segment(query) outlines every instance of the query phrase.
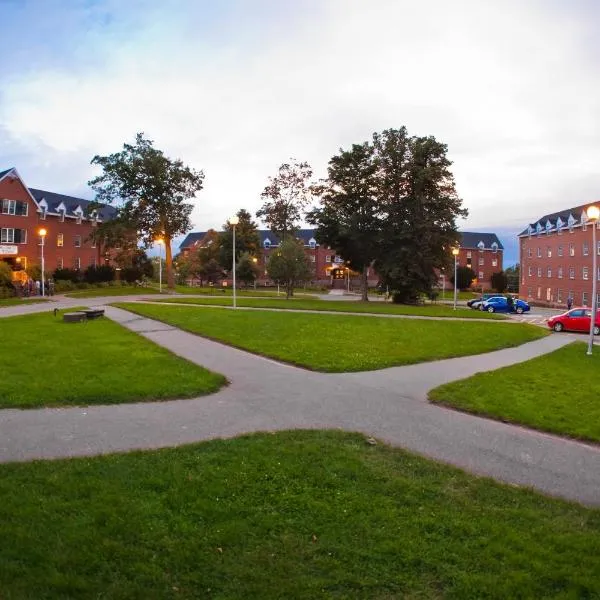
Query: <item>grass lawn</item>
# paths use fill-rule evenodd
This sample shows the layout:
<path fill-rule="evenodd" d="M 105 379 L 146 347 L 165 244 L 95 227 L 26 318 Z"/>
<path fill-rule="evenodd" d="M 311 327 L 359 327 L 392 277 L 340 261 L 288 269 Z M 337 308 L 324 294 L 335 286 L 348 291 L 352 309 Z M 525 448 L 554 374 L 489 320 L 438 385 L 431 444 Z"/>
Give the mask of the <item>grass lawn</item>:
<path fill-rule="evenodd" d="M 28 299 L 24 299 L 13 297 L 15 298 L 6 298 L 0 299 L 0 308 L 7 306 L 12 306 L 30 304 L 43 302 L 47 302 L 49 300 L 46 298 L 40 297 Z"/>
<path fill-rule="evenodd" d="M 600 349 L 591 357 L 586 355 L 586 345 L 581 342 L 576 342 L 551 353 L 514 366 L 476 375 L 466 379 L 441 386 L 430 392 L 430 400 L 470 412 L 524 425 L 549 432 L 600 442 L 600 379 L 584 375 L 600 372 Z"/>
<path fill-rule="evenodd" d="M 172 324 L 183 329 L 257 353 L 319 371 L 335 372 L 372 370 L 392 366 L 479 353 L 517 345 L 548 335 L 544 329 L 530 325 L 457 321 L 431 321 L 411 319 L 390 319 L 359 316 L 261 311 L 238 311 L 184 306 L 135 303 L 120 303 L 115 305 L 131 311 Z"/>
<path fill-rule="evenodd" d="M 100 319 L 82 323 L 64 323 L 59 315 L 56 319 L 50 311 L 33 315 L 3 318 L 1 322 L 2 342 L 0 349 L 0 362 L 2 369 L 0 392 L 0 408 L 104 404 L 120 403 L 141 400 L 191 397 L 215 391 L 225 383 L 224 377 L 196 366 L 107 319 Z"/>
<path fill-rule="evenodd" d="M 0 465 L 0 586 L 3 598 L 69 599 L 106 598 L 149 599 L 244 598 L 248 599 L 315 598 L 391 599 L 396 598 L 591 598 L 600 596 L 600 512 L 492 482 L 384 445 L 370 446 L 361 435 L 339 432 L 301 431 L 249 436 L 169 449 L 92 458 Z"/>
<path fill-rule="evenodd" d="M 75 298 L 87 298 L 112 296 L 158 294 L 158 290 L 152 287 L 130 286 L 124 286 L 120 287 L 114 286 L 109 287 L 89 288 L 65 293 L 65 296 Z"/>
<path fill-rule="evenodd" d="M 228 287 L 216 286 L 212 287 L 206 286 L 202 287 L 198 286 L 190 286 L 176 285 L 175 288 L 176 293 L 193 295 L 196 294 L 200 295 L 204 294 L 219 297 L 232 297 L 232 288 Z M 255 289 L 251 288 L 237 289 L 236 296 L 254 296 L 275 297 L 285 297 L 285 292 L 283 288 L 278 296 L 277 291 L 272 288 L 265 288 L 260 286 Z M 305 292 L 303 288 L 295 289 L 295 294 L 300 294 L 304 297 L 312 297 L 312 291 Z"/>
<path fill-rule="evenodd" d="M 364 302 L 356 300 L 328 300 L 297 298 L 288 300 L 271 298 L 239 298 L 237 304 L 241 307 L 290 309 L 301 310 L 311 310 L 331 312 L 349 312 L 379 314 L 395 314 L 419 316 L 472 318 L 479 319 L 506 320 L 506 316 L 498 314 L 472 310 L 467 308 L 459 308 L 455 311 L 451 306 L 440 304 L 430 304 L 422 306 L 414 306 L 375 301 Z M 182 303 L 187 304 L 232 306 L 232 298 L 215 297 L 213 298 L 181 298 L 173 297 L 156 299 L 157 302 Z"/>

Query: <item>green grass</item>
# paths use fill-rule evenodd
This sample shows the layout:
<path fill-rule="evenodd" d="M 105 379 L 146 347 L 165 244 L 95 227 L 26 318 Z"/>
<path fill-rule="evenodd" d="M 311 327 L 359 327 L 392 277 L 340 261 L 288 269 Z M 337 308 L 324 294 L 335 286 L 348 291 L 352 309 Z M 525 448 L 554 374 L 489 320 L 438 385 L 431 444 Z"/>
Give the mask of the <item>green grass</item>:
<path fill-rule="evenodd" d="M 291 300 L 268 298 L 240 298 L 237 303 L 240 307 L 325 311 L 325 312 L 348 312 L 378 314 L 393 314 L 417 316 L 446 317 L 477 319 L 506 320 L 506 316 L 498 314 L 472 310 L 467 308 L 459 308 L 455 311 L 452 307 L 441 304 L 431 304 L 420 306 L 402 305 L 376 301 L 365 302 L 352 300 L 289 299 Z M 158 299 L 154 301 L 181 304 L 214 305 L 231 306 L 232 302 L 231 298 L 216 297 L 212 298 L 183 298 L 172 297 Z"/>
<path fill-rule="evenodd" d="M 191 286 L 175 285 L 175 292 L 182 294 L 188 294 L 192 295 L 196 294 L 200 295 L 204 294 L 219 297 L 232 297 L 232 288 L 228 287 L 216 286 L 212 287 L 206 286 L 202 287 L 198 286 Z M 236 294 L 240 296 L 285 297 L 285 291 L 281 289 L 279 296 L 274 288 L 266 288 L 258 286 L 256 289 L 252 288 L 237 289 Z M 305 292 L 303 288 L 295 289 L 295 294 L 300 294 L 304 297 L 311 297 L 311 291 Z"/>
<path fill-rule="evenodd" d="M 435 402 L 509 422 L 519 423 L 534 428 L 571 437 L 600 442 L 600 379 L 592 374 L 600 372 L 600 349 L 596 347 L 594 356 L 587 356 L 585 343 L 577 342 L 545 355 L 520 364 L 485 373 L 478 374 L 466 379 L 441 386 L 430 392 L 430 399 Z"/>
<path fill-rule="evenodd" d="M 517 345 L 548 335 L 544 329 L 530 325 L 457 321 L 433 321 L 410 319 L 392 319 L 360 316 L 262 311 L 240 311 L 146 303 L 120 303 L 116 305 L 139 314 L 167 322 L 183 329 L 257 353 L 315 370 L 331 372 L 372 370 L 386 367 L 479 353 Z"/>
<path fill-rule="evenodd" d="M 497 483 L 379 444 L 371 447 L 361 435 L 337 432 L 299 431 L 257 435 L 149 452 L 0 466 L 0 586 L 3 598 L 49 600 L 101 598 L 153 600 L 212 598 L 278 599 L 505 598 L 597 598 L 600 594 L 600 512 Z"/>
<path fill-rule="evenodd" d="M 107 319 L 100 319 L 82 323 L 64 323 L 60 316 L 54 317 L 52 311 L 32 315 L 3 318 L 1 322 L 2 340 L 0 347 L 0 363 L 2 367 L 0 390 L 0 408 L 105 404 L 119 403 L 142 400 L 191 397 L 215 391 L 225 383 L 224 377 L 196 366 Z"/>
<path fill-rule="evenodd" d="M 120 287 L 116 286 L 108 286 L 110 287 L 89 288 L 65 293 L 65 296 L 75 298 L 111 297 L 113 296 L 132 295 L 142 295 L 159 294 L 158 290 L 152 287 L 130 286 L 124 286 Z"/>
<path fill-rule="evenodd" d="M 38 297 L 21 299 L 22 298 L 14 298 L 4 298 L 0 299 L 0 308 L 7 306 L 20 306 L 28 304 L 48 302 L 47 298 Z"/>

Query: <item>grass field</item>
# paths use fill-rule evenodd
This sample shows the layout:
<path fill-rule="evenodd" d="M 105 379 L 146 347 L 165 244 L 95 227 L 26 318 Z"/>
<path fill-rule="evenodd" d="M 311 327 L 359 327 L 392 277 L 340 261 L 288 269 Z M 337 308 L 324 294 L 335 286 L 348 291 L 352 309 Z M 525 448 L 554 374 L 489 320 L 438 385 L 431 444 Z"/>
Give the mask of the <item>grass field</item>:
<path fill-rule="evenodd" d="M 82 298 L 105 297 L 129 295 L 146 295 L 157 294 L 159 293 L 157 288 L 136 286 L 124 286 L 120 287 L 116 286 L 108 286 L 110 287 L 89 288 L 65 293 L 65 296 L 75 298 Z"/>
<path fill-rule="evenodd" d="M 194 365 L 107 319 L 100 319 L 82 323 L 64 323 L 59 315 L 55 318 L 51 311 L 32 315 L 5 318 L 1 320 L 2 342 L 0 349 L 0 363 L 3 367 L 0 389 L 0 408 L 104 404 L 120 403 L 141 400 L 191 397 L 215 391 L 225 383 L 225 378 Z"/>
<path fill-rule="evenodd" d="M 600 349 L 596 347 L 596 354 L 587 357 L 585 343 L 576 342 L 551 353 L 517 365 L 481 374 L 436 388 L 430 392 L 430 400 L 470 412 L 502 420 L 521 424 L 541 430 L 591 441 L 600 442 L 600 379 L 585 374 L 599 373 L 600 369 Z"/>
<path fill-rule="evenodd" d="M 212 287 L 206 286 L 202 287 L 198 286 L 191 286 L 175 285 L 175 292 L 182 294 L 204 294 L 219 297 L 231 297 L 233 292 L 231 287 L 214 286 Z M 256 289 L 250 288 L 236 289 L 236 295 L 239 296 L 285 297 L 285 292 L 282 288 L 278 296 L 277 290 L 272 288 L 266 288 L 258 286 Z M 302 288 L 298 288 L 293 293 L 307 297 L 312 297 L 313 291 L 306 291 Z"/>
<path fill-rule="evenodd" d="M 600 512 L 485 480 L 384 445 L 370 446 L 361 435 L 337 432 L 301 431 L 251 436 L 156 451 L 93 458 L 0 465 L 0 586 L 3 598 L 59 599 L 116 598 L 156 599 L 239 598 L 251 599 L 314 598 L 390 599 L 395 598 L 597 598 L 600 594 Z"/>
<path fill-rule="evenodd" d="M 0 299 L 0 308 L 10 306 L 20 306 L 28 304 L 48 302 L 48 298 L 43 298 L 39 297 L 39 298 L 24 299 L 16 298 L 4 298 Z"/>
<path fill-rule="evenodd" d="M 528 325 L 458 321 L 374 318 L 374 317 L 264 311 L 227 311 L 215 308 L 135 303 L 119 303 L 115 305 L 168 323 L 183 329 L 257 353 L 319 371 L 335 372 L 371 370 L 444 358 L 480 353 L 521 344 L 548 335 L 544 329 Z"/>
<path fill-rule="evenodd" d="M 364 302 L 356 300 L 326 300 L 298 298 L 289 300 L 269 298 L 240 298 L 237 303 L 239 307 L 262 308 L 272 308 L 292 310 L 310 310 L 330 312 L 349 312 L 379 314 L 395 314 L 416 316 L 473 318 L 478 319 L 506 320 L 506 316 L 498 314 L 472 310 L 467 308 L 459 308 L 455 311 L 451 306 L 431 304 L 419 306 L 404 305 L 375 301 Z M 216 296 L 212 298 L 191 298 L 173 297 L 156 299 L 157 302 L 165 302 L 178 304 L 216 305 L 231 306 L 232 298 L 223 298 Z"/>

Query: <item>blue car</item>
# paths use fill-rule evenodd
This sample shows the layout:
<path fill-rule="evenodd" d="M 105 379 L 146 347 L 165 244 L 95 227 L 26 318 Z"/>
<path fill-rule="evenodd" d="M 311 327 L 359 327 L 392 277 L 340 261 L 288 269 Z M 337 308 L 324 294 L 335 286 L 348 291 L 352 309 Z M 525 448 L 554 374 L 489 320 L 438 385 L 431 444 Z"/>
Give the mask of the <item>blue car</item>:
<path fill-rule="evenodd" d="M 509 306 L 507 298 L 503 296 L 496 296 L 489 299 L 482 304 L 482 309 L 491 313 L 498 312 L 515 312 L 519 314 L 530 311 L 530 307 L 528 303 L 520 299 L 514 299 L 513 302 L 512 310 L 509 310 Z"/>

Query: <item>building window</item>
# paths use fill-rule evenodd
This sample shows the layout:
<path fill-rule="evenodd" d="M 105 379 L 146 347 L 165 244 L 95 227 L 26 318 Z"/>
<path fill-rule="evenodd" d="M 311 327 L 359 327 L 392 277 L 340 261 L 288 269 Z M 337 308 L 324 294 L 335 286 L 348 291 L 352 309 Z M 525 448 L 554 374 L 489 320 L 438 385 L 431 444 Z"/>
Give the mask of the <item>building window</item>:
<path fill-rule="evenodd" d="M 1 228 L 0 231 L 0 243 L 14 243 L 14 228 Z"/>
<path fill-rule="evenodd" d="M 479 271 L 478 276 L 478 278 L 480 281 L 484 279 L 484 273 L 483 271 Z"/>
<path fill-rule="evenodd" d="M 547 278 L 551 278 L 552 276 L 552 270 L 549 266 L 547 269 Z"/>
<path fill-rule="evenodd" d="M 498 263 L 497 259 L 492 259 L 492 267 L 497 267 Z"/>
<path fill-rule="evenodd" d="M 528 298 L 532 298 L 533 297 L 532 294 L 532 288 L 528 288 Z"/>
<path fill-rule="evenodd" d="M 13 200 L 4 199 L 3 201 L 2 199 L 2 214 L 11 215 L 15 215 L 16 213 L 16 202 L 17 201 Z"/>
<path fill-rule="evenodd" d="M 331 255 L 326 255 L 325 260 L 326 263 L 331 263 Z"/>
<path fill-rule="evenodd" d="M 540 299 L 541 297 L 541 287 L 538 287 L 537 290 L 537 298 Z"/>
<path fill-rule="evenodd" d="M 62 209 L 59 211 L 60 217 L 60 221 L 63 222 L 64 222 L 65 218 L 65 211 L 66 210 Z"/>
<path fill-rule="evenodd" d="M 582 304 L 585 306 L 587 306 L 588 300 L 588 296 L 587 292 L 583 292 L 582 297 Z"/>
<path fill-rule="evenodd" d="M 560 257 L 564 256 L 563 255 L 563 246 L 561 245 L 559 245 L 557 251 L 557 255 Z"/>
<path fill-rule="evenodd" d="M 582 276 L 583 280 L 588 280 L 589 276 L 588 267 L 583 267 L 582 270 Z"/>
<path fill-rule="evenodd" d="M 559 287 L 557 290 L 557 301 L 558 303 L 562 303 L 562 291 Z"/>
<path fill-rule="evenodd" d="M 537 257 L 540 258 L 541 258 L 542 254 L 541 251 L 541 247 L 538 247 L 537 250 Z"/>
<path fill-rule="evenodd" d="M 558 278 L 561 279 L 563 278 L 563 269 L 562 267 L 558 267 L 557 274 Z"/>
<path fill-rule="evenodd" d="M 63 267 L 63 259 L 62 257 L 58 257 L 57 260 L 57 269 L 62 269 Z"/>
<path fill-rule="evenodd" d="M 75 270 L 79 270 L 81 266 L 81 260 L 79 257 L 75 257 L 73 263 L 73 267 Z"/>
<path fill-rule="evenodd" d="M 537 275 L 538 277 L 542 277 L 542 268 L 540 267 L 538 267 L 537 271 Z"/>
<path fill-rule="evenodd" d="M 532 257 L 532 250 L 533 249 L 529 248 L 527 250 L 527 257 L 530 258 Z"/>
<path fill-rule="evenodd" d="M 529 266 L 528 269 L 528 276 L 531 277 L 532 275 L 532 270 L 533 270 L 531 266 Z"/>
<path fill-rule="evenodd" d="M 312 237 L 309 241 L 309 247 L 312 249 L 316 248 L 316 240 L 313 238 Z"/>
<path fill-rule="evenodd" d="M 570 243 L 569 246 L 569 255 L 571 256 L 575 256 L 575 247 L 573 243 Z"/>
<path fill-rule="evenodd" d="M 598 241 L 597 244 L 597 255 L 600 255 L 600 241 Z"/>
<path fill-rule="evenodd" d="M 336 255 L 334 261 L 336 264 L 340 264 L 344 262 L 342 257 Z"/>
<path fill-rule="evenodd" d="M 47 210 L 46 208 L 43 208 L 41 209 L 40 220 L 46 220 Z"/>
<path fill-rule="evenodd" d="M 64 237 L 62 233 L 58 233 L 57 236 L 57 247 L 63 247 L 64 243 Z"/>
<path fill-rule="evenodd" d="M 77 247 L 81 247 L 81 235 L 78 235 L 74 236 L 74 246 Z"/>
<path fill-rule="evenodd" d="M 467 258 L 471 259 L 470 258 L 472 257 L 472 253 L 469 249 L 469 252 L 468 250 L 466 254 Z"/>
<path fill-rule="evenodd" d="M 596 301 L 596 305 L 597 307 L 600 306 L 600 293 L 597 293 Z"/>
<path fill-rule="evenodd" d="M 480 267 L 484 265 L 484 258 L 482 257 L 480 257 L 478 262 Z"/>
<path fill-rule="evenodd" d="M 97 244 L 96 239 L 94 236 L 92 236 L 90 242 L 91 240 L 91 248 L 96 248 Z"/>
<path fill-rule="evenodd" d="M 310 257 L 310 262 L 315 263 L 316 261 L 316 256 L 312 255 Z"/>
<path fill-rule="evenodd" d="M 547 257 L 552 257 L 552 251 L 551 247 L 548 246 L 547 249 Z"/>
<path fill-rule="evenodd" d="M 569 278 L 571 279 L 575 279 L 575 268 L 573 267 L 569 267 Z"/>
<path fill-rule="evenodd" d="M 81 225 L 82 221 L 82 219 L 81 215 L 77 215 L 76 223 L 79 225 Z"/>
<path fill-rule="evenodd" d="M 589 254 L 589 246 L 587 241 L 585 242 L 583 242 L 583 255 L 586 256 Z"/>

